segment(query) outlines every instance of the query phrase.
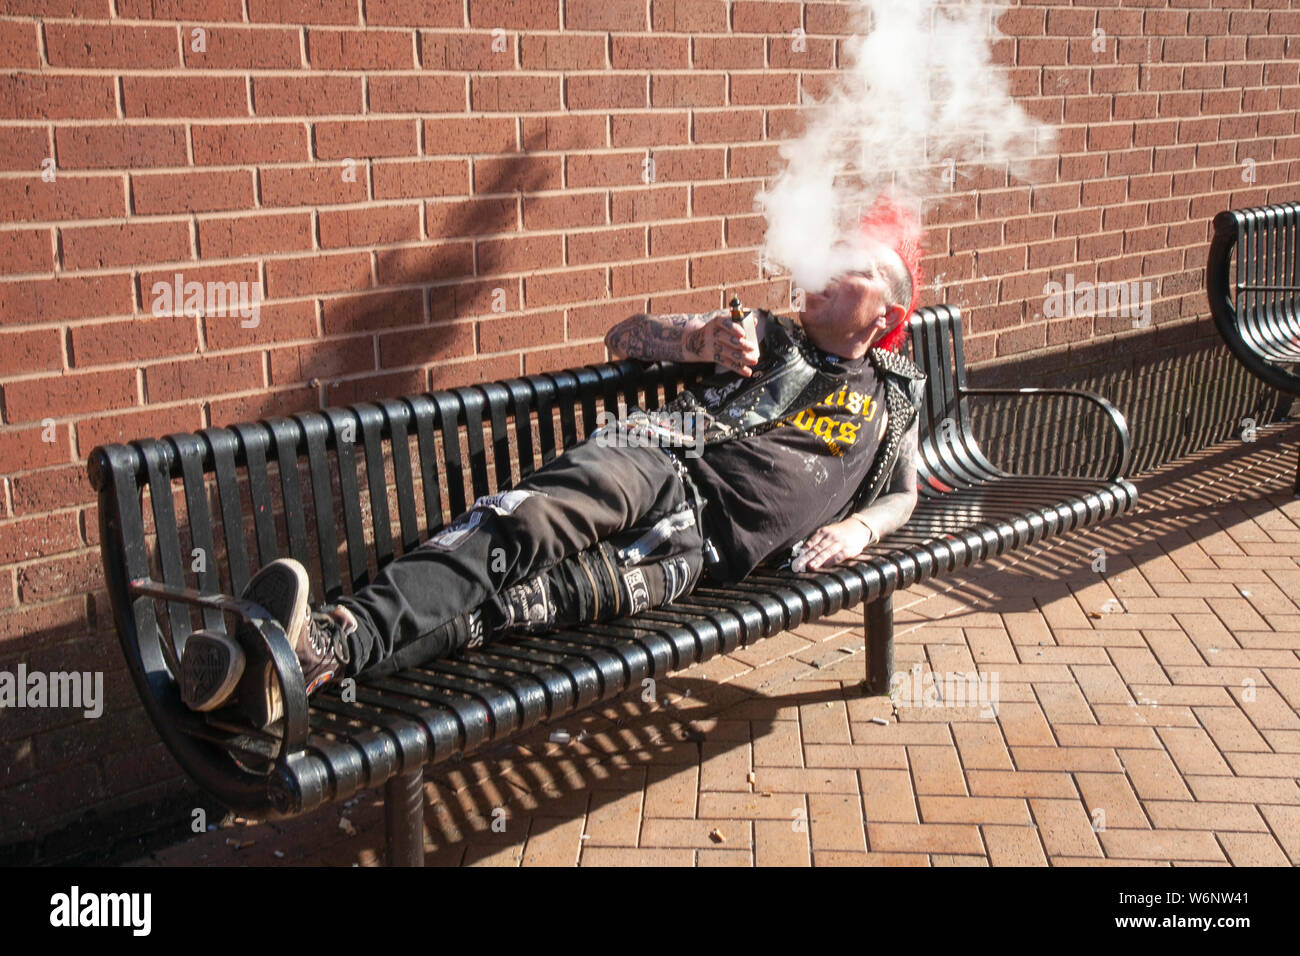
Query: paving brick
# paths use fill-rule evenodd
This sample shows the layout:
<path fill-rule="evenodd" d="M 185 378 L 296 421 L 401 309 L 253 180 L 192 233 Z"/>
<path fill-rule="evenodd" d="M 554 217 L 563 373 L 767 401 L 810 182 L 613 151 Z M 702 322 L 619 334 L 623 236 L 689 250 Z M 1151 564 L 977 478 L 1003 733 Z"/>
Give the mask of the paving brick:
<path fill-rule="evenodd" d="M 857 794 L 850 795 L 826 793 L 808 793 L 808 822 L 811 845 L 815 852 L 828 850 L 857 852 L 866 850 L 863 826 L 862 801 Z"/>
<path fill-rule="evenodd" d="M 695 860 L 695 852 L 690 849 L 680 848 L 676 849 L 656 848 L 635 849 L 618 847 L 587 847 L 582 851 L 581 866 L 599 866 L 622 867 L 636 866 L 657 867 L 691 867 Z"/>
<path fill-rule="evenodd" d="M 755 770 L 754 792 L 770 791 L 774 793 L 819 793 L 858 794 L 856 771 L 846 768 L 823 768 L 801 769 L 762 768 Z"/>
<path fill-rule="evenodd" d="M 612 791 L 592 793 L 586 821 L 587 846 L 636 846 L 638 841 L 643 805 L 643 794 L 640 790 L 624 792 Z"/>
<path fill-rule="evenodd" d="M 903 770 L 864 770 L 859 772 L 865 819 L 869 822 L 896 822 L 919 823 L 910 772 Z"/>
<path fill-rule="evenodd" d="M 988 849 L 990 863 L 994 866 L 1047 866 L 1047 859 L 1036 827 L 991 825 L 982 826 L 983 837 Z"/>
<path fill-rule="evenodd" d="M 810 866 L 810 852 L 808 830 L 798 831 L 793 828 L 789 819 L 783 820 L 756 820 L 754 824 L 755 835 L 754 856 L 756 866 Z"/>
<path fill-rule="evenodd" d="M 679 767 L 651 767 L 648 771 L 645 795 L 644 812 L 647 818 L 658 817 L 693 818 L 696 811 L 699 772 L 697 766 Z"/>
<path fill-rule="evenodd" d="M 706 848 L 721 846 L 728 848 L 751 846 L 751 828 L 748 821 L 717 819 L 646 819 L 643 824 L 640 841 L 641 847 L 683 847 Z M 717 830 L 724 838 L 724 843 L 717 843 L 709 835 Z"/>
<path fill-rule="evenodd" d="M 898 769 L 907 767 L 906 747 L 901 746 L 886 746 L 865 744 L 851 745 L 834 744 L 830 745 L 808 744 L 805 748 L 805 762 L 809 768 L 869 768 Z"/>
<path fill-rule="evenodd" d="M 1075 779 L 1083 798 L 1084 806 L 1090 820 L 1097 819 L 1094 814 L 1099 809 L 1105 812 L 1104 825 L 1108 828 L 1118 827 L 1127 828 L 1149 828 L 1150 824 L 1127 776 L 1123 774 L 1101 773 L 1076 773 Z"/>
<path fill-rule="evenodd" d="M 1226 851 L 1230 862 L 1235 866 L 1289 866 L 1289 861 L 1286 854 L 1270 834 L 1240 833 L 1219 833 L 1218 838 Z"/>
<path fill-rule="evenodd" d="M 702 757 L 699 786 L 701 791 L 721 790 L 736 791 L 749 791 L 747 777 L 751 768 L 749 741 L 744 743 L 707 740 L 702 745 Z"/>
<path fill-rule="evenodd" d="M 971 770 L 965 774 L 972 796 L 1033 796 L 1063 798 L 1072 798 L 1076 796 L 1075 784 L 1068 772 L 1043 772 Z"/>
<path fill-rule="evenodd" d="M 1098 834 L 1107 856 L 1117 858 L 1210 861 L 1220 861 L 1226 858 L 1211 832 L 1187 830 L 1153 830 L 1149 831 L 1109 829 Z"/>
<path fill-rule="evenodd" d="M 1230 803 L 1149 801 L 1143 804 L 1156 829 L 1183 829 L 1221 831 L 1262 831 L 1266 829 L 1264 822 L 1254 807 L 1239 803 Z"/>
<path fill-rule="evenodd" d="M 1012 747 L 1012 756 L 1016 766 L 1022 770 L 1071 771 L 1093 771 L 1108 772 L 1121 770 L 1114 749 L 1071 746 L 1067 747 Z"/>
<path fill-rule="evenodd" d="M 977 769 L 1012 770 L 1011 759 L 999 726 L 994 724 L 984 723 L 961 722 L 952 725 L 952 732 L 956 742 L 962 767 L 967 770 Z"/>
<path fill-rule="evenodd" d="M 981 855 L 984 851 L 978 827 L 970 825 L 946 824 L 873 823 L 868 825 L 867 832 L 872 852 L 898 852 L 949 853 Z"/>
<path fill-rule="evenodd" d="M 967 792 L 961 764 L 954 749 L 950 747 L 934 747 L 912 746 L 907 749 L 916 792 L 920 794 L 963 795 Z"/>
<path fill-rule="evenodd" d="M 938 823 L 987 823 L 1032 826 L 1032 822 L 1025 799 L 1010 798 L 926 796 L 921 794 L 917 799 L 922 821 L 927 824 Z"/>
<path fill-rule="evenodd" d="M 1183 774 L 1232 774 L 1231 770 L 1208 735 L 1204 730 L 1192 728 L 1159 728 L 1157 732 L 1161 738 L 1175 763 Z"/>
<path fill-rule="evenodd" d="M 1078 800 L 1051 800 L 1039 798 L 1030 798 L 1030 807 L 1049 857 L 1062 856 L 1102 856 L 1093 825 L 1093 819 Z"/>

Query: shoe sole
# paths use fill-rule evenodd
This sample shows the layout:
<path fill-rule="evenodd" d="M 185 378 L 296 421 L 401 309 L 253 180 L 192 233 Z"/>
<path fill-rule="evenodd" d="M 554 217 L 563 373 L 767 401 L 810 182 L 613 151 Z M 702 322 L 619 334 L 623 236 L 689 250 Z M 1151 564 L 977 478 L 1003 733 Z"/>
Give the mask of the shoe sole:
<path fill-rule="evenodd" d="M 228 700 L 246 670 L 246 657 L 243 649 L 226 635 L 215 632 L 199 631 L 191 635 L 186 642 L 182 653 L 180 691 L 183 702 L 192 710 L 206 712 L 218 708 Z"/>
<path fill-rule="evenodd" d="M 242 596 L 261 607 L 282 625 L 292 650 L 296 653 L 307 626 L 310 583 L 306 571 L 298 563 L 278 558 L 269 564 L 250 580 Z M 240 699 L 245 702 L 244 711 L 259 728 L 266 729 L 283 717 L 282 691 L 272 662 L 266 654 L 260 635 L 249 632 L 248 640 L 259 649 L 256 667 L 249 668 L 240 687 Z"/>

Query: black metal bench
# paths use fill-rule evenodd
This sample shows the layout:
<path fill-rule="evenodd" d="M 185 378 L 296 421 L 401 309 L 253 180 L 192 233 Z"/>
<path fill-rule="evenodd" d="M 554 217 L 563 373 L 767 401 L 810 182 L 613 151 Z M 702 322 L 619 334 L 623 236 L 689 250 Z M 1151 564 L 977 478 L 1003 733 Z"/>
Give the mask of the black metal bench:
<path fill-rule="evenodd" d="M 1300 290 L 1300 203 L 1285 203 L 1219 213 L 1215 218 L 1207 268 L 1207 289 L 1211 311 L 1220 335 L 1237 359 L 1263 382 L 1293 396 L 1300 396 L 1300 376 L 1294 367 L 1300 360 L 1300 311 L 1296 297 Z M 1295 492 L 1300 495 L 1300 463 L 1298 459 Z"/>
<path fill-rule="evenodd" d="M 196 626 L 221 627 L 224 612 L 250 617 L 254 607 L 224 595 L 239 594 L 255 568 L 286 554 L 311 568 L 314 602 L 358 588 L 395 555 L 411 550 L 480 495 L 505 488 L 593 429 L 598 408 L 664 400 L 708 370 L 700 366 L 622 362 L 97 448 L 89 458 L 89 478 L 98 491 L 102 557 L 121 645 L 145 707 L 171 752 L 197 785 L 245 816 L 272 817 L 302 813 L 368 788 L 385 787 L 389 863 L 421 863 L 424 767 L 472 752 L 676 670 L 859 603 L 865 604 L 867 692 L 887 694 L 893 667 L 892 593 L 900 588 L 1128 510 L 1137 496 L 1125 477 L 1130 451 L 1127 423 L 1114 406 L 1089 392 L 966 388 L 959 311 L 947 306 L 921 309 L 911 322 L 912 354 L 929 376 L 922 430 L 920 501 L 909 523 L 850 566 L 799 575 L 765 566 L 731 589 L 703 587 L 673 605 L 617 621 L 487 646 L 387 678 L 357 683 L 354 701 L 330 687 L 306 702 L 296 660 L 278 624 L 259 620 L 287 699 L 283 735 L 259 734 L 228 713 L 195 714 L 182 705 L 173 675 L 183 642 Z M 970 398 L 1007 397 L 1040 413 L 990 414 L 985 421 L 1014 432 L 1047 421 L 1061 450 L 1057 460 L 1082 462 L 1087 475 L 1011 476 L 988 461 L 972 426 Z"/>

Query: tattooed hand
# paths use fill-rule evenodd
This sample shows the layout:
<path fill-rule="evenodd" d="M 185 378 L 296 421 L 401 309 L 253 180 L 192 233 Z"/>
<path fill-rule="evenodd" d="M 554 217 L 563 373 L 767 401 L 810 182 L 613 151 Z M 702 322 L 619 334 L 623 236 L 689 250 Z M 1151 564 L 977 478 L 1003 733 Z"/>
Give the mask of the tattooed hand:
<path fill-rule="evenodd" d="M 683 362 L 715 362 L 748 377 L 759 358 L 759 341 L 764 334 L 754 313 L 749 315 L 742 327 L 731 320 L 727 310 L 702 314 L 634 315 L 615 326 L 606 336 L 605 343 L 616 358 L 627 357 L 648 361 L 663 360 Z"/>

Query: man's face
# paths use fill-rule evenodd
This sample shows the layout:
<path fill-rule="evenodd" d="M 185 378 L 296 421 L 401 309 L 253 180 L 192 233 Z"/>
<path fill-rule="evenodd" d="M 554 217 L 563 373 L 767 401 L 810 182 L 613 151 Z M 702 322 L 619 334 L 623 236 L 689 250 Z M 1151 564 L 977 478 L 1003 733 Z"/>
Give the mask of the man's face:
<path fill-rule="evenodd" d="M 806 294 L 806 307 L 801 316 L 801 324 L 819 347 L 844 357 L 859 358 L 906 317 L 904 308 L 891 304 L 891 270 L 904 268 L 897 254 L 882 243 L 865 243 L 861 255 L 855 257 L 856 268 L 843 273 L 831 280 L 823 292 Z"/>

